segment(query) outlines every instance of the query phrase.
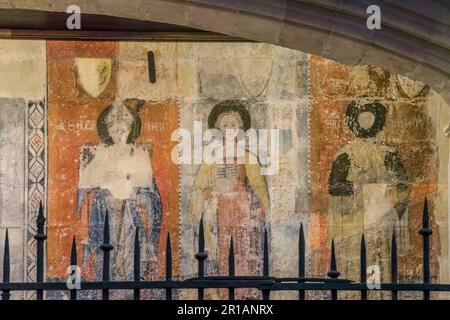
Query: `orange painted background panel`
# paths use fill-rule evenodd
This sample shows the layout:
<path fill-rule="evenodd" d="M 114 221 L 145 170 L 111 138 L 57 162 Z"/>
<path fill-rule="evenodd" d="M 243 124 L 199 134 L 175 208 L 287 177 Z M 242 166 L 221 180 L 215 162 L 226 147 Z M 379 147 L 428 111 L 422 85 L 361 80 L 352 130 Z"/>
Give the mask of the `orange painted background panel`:
<path fill-rule="evenodd" d="M 68 42 L 48 41 L 48 48 L 48 212 L 47 277 L 64 277 L 69 264 L 72 236 L 76 235 L 78 239 L 87 234 L 88 226 L 77 217 L 77 191 L 79 172 L 80 147 L 85 144 L 100 144 L 96 129 L 96 123 L 100 112 L 115 100 L 117 64 L 113 62 L 112 76 L 108 86 L 98 98 L 91 98 L 83 89 L 77 81 L 74 57 L 92 57 L 116 59 L 118 43 L 108 42 Z M 171 133 L 178 127 L 178 106 L 173 100 L 157 103 L 145 103 L 140 112 L 142 123 L 141 134 L 136 143 L 151 143 L 153 147 L 152 163 L 155 179 L 161 195 L 163 208 L 162 243 L 165 239 L 165 235 L 170 232 L 171 236 L 174 260 L 174 272 L 178 272 L 179 196 L 179 178 L 178 167 L 170 161 L 171 151 L 176 142 L 170 142 Z M 164 245 L 160 245 L 159 262 L 164 263 Z M 78 241 L 78 262 L 82 259 L 82 246 Z"/>
<path fill-rule="evenodd" d="M 423 105 L 413 100 L 400 99 L 392 94 L 393 81 L 389 74 L 380 69 L 380 74 L 376 74 L 369 65 L 366 80 L 355 80 L 355 68 L 317 56 L 311 55 L 310 60 L 310 102 L 311 106 L 310 121 L 310 147 L 311 165 L 310 169 L 311 185 L 311 221 L 310 240 L 312 244 L 312 255 L 311 272 L 321 274 L 328 268 L 323 257 L 329 250 L 330 243 L 326 233 L 329 194 L 328 193 L 328 181 L 333 161 L 337 151 L 355 137 L 346 124 L 345 114 L 347 106 L 352 100 L 361 100 L 379 101 L 387 107 L 388 113 L 385 126 L 378 136 L 380 140 L 394 147 L 399 151 L 411 183 L 408 222 L 412 249 L 409 255 L 400 259 L 399 272 L 403 275 L 416 275 L 421 273 L 403 266 L 420 265 L 422 239 L 418 233 L 421 225 L 423 202 L 426 195 L 431 201 L 431 207 L 437 193 L 436 148 L 433 136 L 433 125 Z M 434 237 L 431 246 L 433 247 L 431 268 L 434 275 L 439 272 L 437 258 L 440 254 L 439 229 L 435 221 L 433 210 L 430 209 Z M 384 74 L 388 80 L 382 81 Z"/>

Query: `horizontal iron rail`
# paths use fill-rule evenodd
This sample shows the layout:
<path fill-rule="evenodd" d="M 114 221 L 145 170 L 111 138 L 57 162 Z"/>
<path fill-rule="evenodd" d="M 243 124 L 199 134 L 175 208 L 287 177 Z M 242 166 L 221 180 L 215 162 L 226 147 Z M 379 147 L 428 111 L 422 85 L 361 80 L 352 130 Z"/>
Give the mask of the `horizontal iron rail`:
<path fill-rule="evenodd" d="M 351 280 L 343 279 L 318 278 L 309 278 L 303 277 L 305 278 L 291 277 L 282 277 L 280 278 L 276 277 L 254 276 L 207 276 L 200 279 L 206 280 L 211 280 L 215 281 L 220 280 L 226 281 L 235 280 L 268 280 L 276 282 L 320 282 L 318 283 L 334 282 L 351 283 Z M 197 276 L 196 278 L 189 278 L 183 281 L 189 281 L 200 280 Z"/>
<path fill-rule="evenodd" d="M 405 283 L 401 284 L 385 283 L 378 284 L 378 288 L 370 289 L 367 283 L 362 283 L 344 282 L 340 281 L 319 283 L 313 282 L 282 282 L 274 280 L 213 280 L 201 279 L 203 280 L 143 281 L 120 281 L 98 282 L 81 282 L 81 289 L 77 290 L 100 290 L 104 289 L 119 290 L 148 289 L 164 289 L 169 288 L 173 289 L 224 288 L 254 288 L 262 290 L 269 289 L 272 291 L 307 290 L 317 291 L 324 290 L 332 290 L 355 291 L 365 290 L 372 291 L 390 291 L 394 290 L 403 291 L 450 291 L 450 284 L 435 284 Z M 22 291 L 35 290 L 69 290 L 66 282 L 55 282 L 21 283 L 9 282 L 11 283 L 0 283 L 0 290 Z"/>
<path fill-rule="evenodd" d="M 423 211 L 422 227 L 419 233 L 423 237 L 422 272 L 423 281 L 419 283 L 398 283 L 397 243 L 395 229 L 392 236 L 390 260 L 391 264 L 391 282 L 378 284 L 372 283 L 367 283 L 366 256 L 366 248 L 364 234 L 361 238 L 360 265 L 360 278 L 358 283 L 347 279 L 339 279 L 340 272 L 338 271 L 334 240 L 331 241 L 331 256 L 329 270 L 327 274 L 328 278 L 310 277 L 305 277 L 305 245 L 303 227 L 301 223 L 299 233 L 299 262 L 298 277 L 274 277 L 269 275 L 269 247 L 267 230 L 264 232 L 263 247 L 263 266 L 262 275 L 252 276 L 235 276 L 235 267 L 234 242 L 231 238 L 229 253 L 229 276 L 205 276 L 205 261 L 208 257 L 205 247 L 205 240 L 203 224 L 203 219 L 200 220 L 198 246 L 198 252 L 195 256 L 198 261 L 198 268 L 197 277 L 180 280 L 172 280 L 172 254 L 169 233 L 166 242 L 166 273 L 165 280 L 141 281 L 140 270 L 140 248 L 139 229 L 136 229 L 134 255 L 134 281 L 110 281 L 110 251 L 115 248 L 110 243 L 109 219 L 106 213 L 103 231 L 103 243 L 99 246 L 103 253 L 102 281 L 81 281 L 80 288 L 76 290 L 68 287 L 68 282 L 62 281 L 44 282 L 44 243 L 47 237 L 45 233 L 45 217 L 42 203 L 40 204 L 37 219 L 37 233 L 35 237 L 37 242 L 36 283 L 10 282 L 10 255 L 8 229 L 5 234 L 3 265 L 3 281 L 0 285 L 1 296 L 3 300 L 9 300 L 11 291 L 36 291 L 36 298 L 42 301 L 44 291 L 69 291 L 71 300 L 77 299 L 77 291 L 86 290 L 101 291 L 103 300 L 109 300 L 109 290 L 134 290 L 134 299 L 140 299 L 140 290 L 152 289 L 161 289 L 166 291 L 166 299 L 170 300 L 172 296 L 172 289 L 180 289 L 197 290 L 199 300 L 204 299 L 204 290 L 215 288 L 228 289 L 229 299 L 235 299 L 235 288 L 254 288 L 262 291 L 263 300 L 269 299 L 271 291 L 298 291 L 300 300 L 305 299 L 305 291 L 330 291 L 332 300 L 338 299 L 338 291 L 360 291 L 362 300 L 367 299 L 367 291 L 391 291 L 393 300 L 398 299 L 398 291 L 416 291 L 423 292 L 423 300 L 430 300 L 430 292 L 450 292 L 450 284 L 439 284 L 431 283 L 430 264 L 430 237 L 432 233 L 427 200 L 425 199 Z M 71 265 L 77 265 L 76 240 L 74 235 L 71 250 Z"/>

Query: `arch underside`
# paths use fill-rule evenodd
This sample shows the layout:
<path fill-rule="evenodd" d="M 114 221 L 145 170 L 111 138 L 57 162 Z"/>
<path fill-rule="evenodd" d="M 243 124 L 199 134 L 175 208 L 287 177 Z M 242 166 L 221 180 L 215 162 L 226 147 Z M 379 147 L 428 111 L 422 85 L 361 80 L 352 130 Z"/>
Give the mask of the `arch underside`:
<path fill-rule="evenodd" d="M 207 31 L 244 39 L 265 42 L 317 55 L 351 65 L 364 64 L 374 65 L 425 83 L 450 102 L 450 26 L 447 20 L 449 9 L 444 1 L 366 1 L 362 0 L 340 1 L 327 0 L 307 1 L 280 0 L 280 1 L 230 0 L 201 0 L 185 1 L 177 0 L 163 1 L 157 0 L 145 1 L 139 0 L 121 1 L 115 0 L 97 1 L 79 0 L 78 4 L 82 13 L 103 15 L 182 26 L 190 29 Z M 53 1 L 26 1 L 2 0 L 0 4 L 1 9 L 25 9 L 64 13 L 69 5 L 73 4 L 72 0 Z M 379 5 L 381 10 L 381 30 L 368 30 L 366 26 L 366 7 L 374 4 Z"/>

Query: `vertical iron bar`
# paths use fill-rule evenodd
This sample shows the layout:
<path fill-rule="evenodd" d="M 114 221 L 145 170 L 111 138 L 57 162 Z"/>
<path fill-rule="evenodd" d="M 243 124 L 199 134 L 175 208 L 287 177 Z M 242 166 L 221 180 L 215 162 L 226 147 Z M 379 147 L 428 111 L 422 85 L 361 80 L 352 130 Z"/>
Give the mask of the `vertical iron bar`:
<path fill-rule="evenodd" d="M 419 232 L 423 239 L 423 283 L 426 284 L 430 283 L 430 260 L 429 241 L 429 237 L 432 233 L 432 230 L 429 225 L 429 211 L 427 198 L 425 198 L 424 206 L 423 211 L 423 226 Z M 430 290 L 423 290 L 423 300 L 430 300 Z"/>
<path fill-rule="evenodd" d="M 367 274 L 366 253 L 366 246 L 364 234 L 363 233 L 361 239 L 360 260 L 360 282 L 362 283 L 366 283 L 367 281 Z M 366 290 L 361 290 L 361 300 L 367 300 L 367 290 L 365 289 Z"/>
<path fill-rule="evenodd" d="M 140 279 L 140 246 L 139 231 L 139 227 L 136 227 L 135 233 L 134 250 L 134 281 L 139 283 Z M 134 300 L 140 300 L 140 290 L 138 289 L 134 289 Z"/>
<path fill-rule="evenodd" d="M 3 283 L 9 283 L 10 281 L 10 261 L 9 244 L 9 240 L 8 229 L 6 229 L 4 245 L 3 269 Z M 2 300 L 9 300 L 10 298 L 10 290 L 3 290 L 2 293 Z"/>
<path fill-rule="evenodd" d="M 76 269 L 77 267 L 77 257 L 76 242 L 76 238 L 74 234 L 73 238 L 71 250 L 71 256 L 70 260 L 71 268 L 75 267 Z M 70 292 L 70 300 L 77 300 L 77 290 L 75 289 L 71 289 Z M 75 276 L 76 280 L 78 276 L 77 272 L 79 270 L 75 269 Z"/>
<path fill-rule="evenodd" d="M 299 233 L 299 240 L 298 247 L 299 255 L 298 268 L 299 266 L 298 274 L 299 278 L 304 278 L 305 276 L 305 241 L 304 234 L 303 225 L 301 222 Z M 298 295 L 299 293 L 299 300 L 304 300 L 305 298 L 305 290 L 299 290 Z"/>
<path fill-rule="evenodd" d="M 43 282 L 44 266 L 44 242 L 47 237 L 44 232 L 46 218 L 45 220 L 42 200 L 39 205 L 38 216 L 36 221 L 37 223 L 37 233 L 34 237 L 37 242 L 36 263 L 36 282 Z M 43 290 L 39 288 L 36 292 L 36 300 L 43 300 Z"/>
<path fill-rule="evenodd" d="M 171 246 L 170 235 L 171 234 L 167 233 L 166 244 L 166 281 L 168 281 L 172 280 L 172 253 Z M 166 288 L 166 300 L 172 300 L 172 289 L 170 288 Z"/>
<path fill-rule="evenodd" d="M 228 262 L 228 266 L 229 276 L 231 277 L 235 276 L 235 265 L 234 246 L 233 237 L 231 237 L 229 252 Z M 234 300 L 235 298 L 235 289 L 233 288 L 229 288 L 228 296 L 229 300 Z"/>
<path fill-rule="evenodd" d="M 204 278 L 204 267 L 205 261 L 207 258 L 207 254 L 205 251 L 205 242 L 204 233 L 203 218 L 201 218 L 199 226 L 198 252 L 195 256 L 195 257 L 198 261 L 198 278 L 200 279 Z M 202 288 L 198 288 L 198 300 L 203 300 L 204 298 L 204 289 Z"/>
<path fill-rule="evenodd" d="M 394 229 L 392 238 L 391 249 L 391 283 L 395 285 L 396 284 L 398 283 L 398 277 L 397 256 L 397 245 L 395 229 Z M 398 300 L 398 290 L 392 290 L 391 295 L 392 293 L 392 300 Z"/>
<path fill-rule="evenodd" d="M 264 232 L 263 254 L 263 276 L 265 277 L 269 277 L 269 251 L 268 238 L 267 229 L 265 229 Z M 262 290 L 262 296 L 263 300 L 269 300 L 270 296 L 270 290 L 264 289 L 266 290 Z"/>
<path fill-rule="evenodd" d="M 334 239 L 332 239 L 331 248 L 331 253 L 330 270 L 327 274 L 329 278 L 336 279 L 339 277 L 340 273 L 340 272 L 337 271 L 336 260 L 335 250 Z M 337 300 L 337 290 L 333 289 L 332 291 L 331 289 L 331 296 L 332 300 Z"/>
<path fill-rule="evenodd" d="M 110 280 L 110 252 L 113 248 L 113 247 L 110 243 L 109 223 L 108 212 L 106 212 L 105 216 L 104 229 L 103 240 L 103 244 L 100 245 L 100 248 L 103 252 L 103 258 L 102 281 L 107 282 Z M 104 300 L 108 300 L 109 298 L 109 290 L 107 289 L 102 289 L 102 299 Z"/>

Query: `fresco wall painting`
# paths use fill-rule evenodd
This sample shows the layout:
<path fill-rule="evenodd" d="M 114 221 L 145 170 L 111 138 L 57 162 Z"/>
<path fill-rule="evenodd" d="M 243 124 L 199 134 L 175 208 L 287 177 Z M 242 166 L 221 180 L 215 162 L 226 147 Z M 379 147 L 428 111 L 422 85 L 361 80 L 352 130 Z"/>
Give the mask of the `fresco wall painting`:
<path fill-rule="evenodd" d="M 0 82 L 1 106 L 8 116 L 2 116 L 1 206 L 16 215 L 2 213 L 1 228 L 15 226 L 12 243 L 23 251 L 22 261 L 13 261 L 14 274 L 33 280 L 33 224 L 38 203 L 43 199 L 47 214 L 46 275 L 48 279 L 64 279 L 67 275 L 72 237 L 76 236 L 83 279 L 90 280 L 100 279 L 102 233 L 107 212 L 113 246 L 111 280 L 132 279 L 132 251 L 135 233 L 141 237 L 141 273 L 146 280 L 163 277 L 165 239 L 170 232 L 173 250 L 174 276 L 184 278 L 195 276 L 197 264 L 194 258 L 200 218 L 204 222 L 208 258 L 206 264 L 208 275 L 226 275 L 229 245 L 232 237 L 237 261 L 236 274 L 259 275 L 262 271 L 262 242 L 266 231 L 269 241 L 271 276 L 297 276 L 297 250 L 298 230 L 302 222 L 307 236 L 307 275 L 321 278 L 328 270 L 330 241 L 335 241 L 341 278 L 356 280 L 359 273 L 359 247 L 363 231 L 367 240 L 368 264 L 378 266 L 382 280 L 388 281 L 390 240 L 395 230 L 399 245 L 400 282 L 419 281 L 421 240 L 418 234 L 424 197 L 429 201 L 433 231 L 431 263 L 433 282 L 448 281 L 448 184 L 447 180 L 448 146 L 444 131 L 448 118 L 448 104 L 425 85 L 371 66 L 347 66 L 315 56 L 266 44 L 174 43 L 47 41 L 34 44 L 40 54 L 24 54 L 13 71 L 7 64 L 13 57 L 0 58 L 0 70 L 14 80 L 22 70 L 39 64 L 22 93 L 10 83 Z M 172 160 L 181 154 L 177 148 L 186 137 L 177 133 L 180 128 L 194 133 L 197 127 L 202 134 L 208 129 L 273 130 L 278 132 L 279 155 L 275 174 L 262 175 L 266 155 L 245 151 L 247 162 L 239 163 L 236 157 L 225 159 L 225 164 L 177 163 Z M 25 51 L 33 43 L 1 41 L 0 49 Z M 147 59 L 149 50 L 155 56 L 157 82 L 149 82 Z M 237 290 L 237 298 L 260 298 L 257 290 Z M 227 293 L 222 290 L 207 290 L 207 298 L 223 298 Z M 296 293 L 273 293 L 272 298 L 296 297 Z M 113 298 L 130 298 L 130 293 L 114 292 Z M 178 297 L 192 298 L 192 292 L 176 292 Z M 146 298 L 160 298 L 159 292 L 146 292 Z M 203 153 L 208 141 L 204 137 L 199 139 Z M 96 292 L 87 292 L 84 298 L 97 298 Z M 342 293 L 342 299 L 353 295 Z M 385 298 L 381 293 L 372 297 Z"/>

